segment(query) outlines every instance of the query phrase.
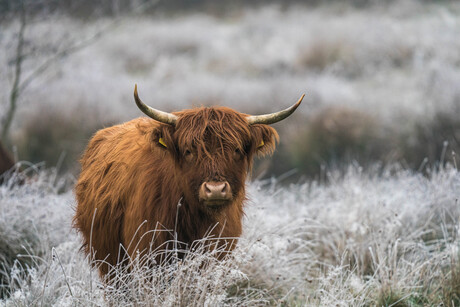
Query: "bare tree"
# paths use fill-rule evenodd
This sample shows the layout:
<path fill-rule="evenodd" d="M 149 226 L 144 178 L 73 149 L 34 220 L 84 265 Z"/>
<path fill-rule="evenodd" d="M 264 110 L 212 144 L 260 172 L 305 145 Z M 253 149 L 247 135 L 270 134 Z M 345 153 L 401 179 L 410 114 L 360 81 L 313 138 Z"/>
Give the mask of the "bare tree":
<path fill-rule="evenodd" d="M 61 46 L 62 42 L 56 43 L 51 42 L 52 46 L 47 46 L 47 51 L 45 56 L 40 59 L 37 55 L 37 44 L 31 38 L 27 38 L 27 31 L 30 25 L 40 20 L 54 16 L 53 11 L 57 9 L 56 0 L 17 0 L 12 2 L 10 12 L 10 21 L 19 20 L 19 29 L 14 37 L 15 43 L 15 49 L 11 59 L 8 62 L 13 66 L 12 73 L 12 80 L 5 112 L 4 116 L 0 121 L 0 130 L 1 128 L 0 141 L 4 144 L 8 144 L 10 130 L 21 96 L 29 85 L 51 67 L 57 63 L 63 58 L 72 54 L 92 44 L 100 38 L 103 34 L 117 26 L 122 21 L 122 17 L 131 14 L 135 14 L 150 7 L 160 1 L 150 0 L 142 2 L 123 14 L 118 16 L 103 27 L 96 30 L 88 36 L 82 38 L 67 36 L 66 43 Z M 24 67 L 24 61 L 34 59 L 32 67 L 31 66 L 25 74 Z M 113 7 L 118 9 L 119 0 L 113 0 Z M 72 2 L 78 2 L 78 0 Z"/>
<path fill-rule="evenodd" d="M 1 124 L 1 141 L 3 142 L 7 141 L 7 138 L 9 131 L 17 105 L 17 99 L 19 95 L 19 89 L 21 77 L 22 69 L 22 62 L 24 58 L 23 50 L 24 42 L 24 35 L 27 23 L 26 12 L 25 5 L 23 1 L 19 1 L 19 14 L 20 26 L 17 37 L 17 46 L 15 55 L 14 68 L 14 78 L 9 97 L 9 102 L 8 107 L 5 118 Z"/>

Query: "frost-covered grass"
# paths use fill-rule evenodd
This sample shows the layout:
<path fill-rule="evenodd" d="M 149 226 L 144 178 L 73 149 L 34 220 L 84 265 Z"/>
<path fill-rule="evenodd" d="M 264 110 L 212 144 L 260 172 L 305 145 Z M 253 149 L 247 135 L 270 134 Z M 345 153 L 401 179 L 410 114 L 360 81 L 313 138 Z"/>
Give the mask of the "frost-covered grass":
<path fill-rule="evenodd" d="M 424 175 L 396 168 L 362 170 L 351 166 L 346 175 L 326 174 L 328 180 L 282 187 L 276 180 L 250 183 L 243 236 L 232 256 L 223 262 L 217 262 L 212 254 L 192 253 L 182 263 L 145 269 L 134 264 L 130 274 L 119 274 L 124 292 L 104 286 L 90 262 L 79 250 L 80 238 L 70 227 L 75 201 L 71 191 L 64 192 L 54 175 L 43 170 L 22 185 L 0 186 L 0 257 L 3 288 L 9 295 L 0 300 L 0 306 L 49 306 L 112 305 L 116 306 L 163 305 L 264 305 L 375 306 L 460 305 L 459 219 L 460 175 L 456 167 L 446 167 Z M 149 15 L 126 19 L 91 46 L 60 61 L 22 93 L 12 137 L 19 151 L 32 147 L 29 135 L 40 133 L 34 141 L 37 148 L 46 145 L 48 151 L 60 154 L 53 144 L 83 144 L 94 129 L 141 115 L 132 100 L 133 85 L 137 82 L 142 100 L 167 112 L 197 105 L 222 104 L 244 112 L 268 112 L 287 106 L 306 90 L 307 97 L 303 105 L 290 120 L 280 125 L 282 142 L 299 130 L 315 112 L 329 106 L 344 106 L 370 114 L 375 122 L 391 126 L 387 135 L 411 134 L 415 121 L 424 126 L 439 112 L 453 114 L 460 100 L 460 8 L 453 2 L 427 3 L 405 0 L 383 7 L 376 6 L 360 10 L 338 5 L 311 7 L 294 6 L 284 9 L 274 6 L 242 11 L 221 17 L 199 14 L 172 16 Z M 88 23 L 60 16 L 52 16 L 31 26 L 26 34 L 29 43 L 35 40 L 46 46 L 63 38 L 81 37 L 112 21 L 103 19 Z M 17 24 L 2 24 L 0 56 L 0 95 L 2 106 L 6 103 L 12 78 L 11 61 Z M 36 63 L 47 57 L 46 52 L 28 59 L 23 70 L 26 77 Z M 432 135 L 432 125 L 426 125 L 429 136 L 442 142 L 440 135 Z"/>
<path fill-rule="evenodd" d="M 456 168 L 449 166 L 431 172 L 428 177 L 396 167 L 382 169 L 378 167 L 363 172 L 360 168 L 352 166 L 347 173 L 340 175 L 333 172 L 328 174 L 328 183 L 311 182 L 283 187 L 275 181 L 249 183 L 250 200 L 247 204 L 243 235 L 234 253 L 223 262 L 216 261 L 212 253 L 192 252 L 181 262 L 147 268 L 135 260 L 129 273 L 118 271 L 118 283 L 123 285 L 122 290 L 104 286 L 88 259 L 79 251 L 80 241 L 78 236 L 70 227 L 75 201 L 72 192 L 58 193 L 53 177 L 44 173 L 20 186 L 0 187 L 0 218 L 2 245 L 20 253 L 19 262 L 7 263 L 10 296 L 0 301 L 1 306 L 102 306 L 110 304 L 114 306 L 241 305 L 382 306 L 422 306 L 431 305 L 458 306 L 460 302 L 459 222 L 460 174 Z M 22 246 L 28 251 L 21 251 Z"/>

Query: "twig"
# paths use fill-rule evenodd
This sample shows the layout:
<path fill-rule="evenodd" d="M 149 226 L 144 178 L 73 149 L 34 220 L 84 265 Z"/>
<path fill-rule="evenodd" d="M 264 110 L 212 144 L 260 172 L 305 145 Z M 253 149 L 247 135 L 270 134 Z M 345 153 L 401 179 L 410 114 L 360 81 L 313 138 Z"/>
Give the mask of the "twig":
<path fill-rule="evenodd" d="M 42 295 L 41 304 L 40 306 L 44 306 L 43 305 L 45 294 L 46 286 L 49 273 L 50 268 L 51 266 L 51 262 L 47 267 L 46 273 L 45 275 L 45 279 L 43 287 Z"/>
<path fill-rule="evenodd" d="M 92 242 L 93 234 L 93 230 L 95 217 L 97 212 L 97 208 L 95 208 L 91 224 L 90 237 L 90 254 L 89 252 L 90 262 L 92 266 L 92 264 L 94 259 Z M 93 294 L 92 275 L 92 267 L 91 267 L 89 272 L 90 276 L 90 301 L 91 299 Z"/>
<path fill-rule="evenodd" d="M 67 276 L 60 260 L 59 256 L 54 247 L 52 249 L 52 253 L 53 259 L 55 255 L 56 257 L 64 275 L 65 281 L 69 290 L 71 296 L 73 297 L 73 293 L 71 289 L 70 285 L 68 281 Z"/>
<path fill-rule="evenodd" d="M 174 233 L 174 249 L 176 261 L 178 260 L 178 249 L 177 245 L 178 239 L 177 230 L 178 220 L 179 210 L 182 205 L 181 203 L 182 199 L 182 197 L 178 202 L 176 212 L 175 224 Z"/>

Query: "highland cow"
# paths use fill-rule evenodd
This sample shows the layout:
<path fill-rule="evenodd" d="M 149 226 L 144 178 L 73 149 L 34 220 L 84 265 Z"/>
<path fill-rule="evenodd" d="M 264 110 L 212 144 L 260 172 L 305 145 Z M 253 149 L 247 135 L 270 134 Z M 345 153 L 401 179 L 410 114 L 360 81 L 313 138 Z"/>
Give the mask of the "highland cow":
<path fill-rule="evenodd" d="M 104 277 L 124 256 L 119 254 L 124 252 L 132 259 L 153 250 L 170 248 L 169 243 L 176 240 L 190 247 L 194 241 L 206 238 L 216 238 L 217 246 L 228 252 L 234 249 L 236 242 L 242 231 L 243 206 L 245 199 L 245 181 L 254 156 L 272 153 L 278 138 L 277 132 L 268 125 L 282 120 L 292 114 L 302 101 L 303 95 L 296 104 L 285 110 L 271 114 L 253 116 L 237 112 L 227 107 L 203 107 L 171 113 L 162 112 L 145 105 L 138 96 L 136 86 L 134 92 L 135 103 L 149 118 L 137 118 L 126 123 L 98 131 L 91 140 L 81 160 L 81 173 L 75 190 L 78 203 L 73 225 L 83 234 L 85 253 L 91 253 L 95 260 L 104 260 L 98 271 Z M 157 231 L 166 229 L 172 231 Z"/>

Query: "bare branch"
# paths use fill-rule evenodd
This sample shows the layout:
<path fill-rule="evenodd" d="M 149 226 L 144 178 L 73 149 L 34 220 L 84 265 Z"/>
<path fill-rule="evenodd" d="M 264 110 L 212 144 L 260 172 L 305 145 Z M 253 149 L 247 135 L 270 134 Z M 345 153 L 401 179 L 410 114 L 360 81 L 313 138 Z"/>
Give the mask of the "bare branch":
<path fill-rule="evenodd" d="M 16 50 L 15 63 L 15 68 L 13 84 L 10 93 L 9 104 L 7 113 L 5 119 L 2 124 L 1 138 L 1 142 L 6 143 L 9 132 L 14 115 L 17 105 L 17 100 L 19 95 L 20 87 L 20 82 L 22 70 L 22 65 L 24 58 L 23 53 L 24 39 L 24 35 L 27 23 L 26 12 L 23 2 L 21 0 L 20 15 L 20 26 L 18 34 L 18 41 Z"/>
<path fill-rule="evenodd" d="M 122 23 L 122 17 L 117 17 L 111 22 L 102 29 L 97 32 L 90 37 L 84 40 L 66 48 L 56 53 L 46 60 L 41 64 L 21 82 L 18 90 L 21 94 L 29 84 L 37 77 L 45 71 L 57 60 L 62 57 L 67 56 L 87 47 L 92 44 L 96 41 L 106 33 L 114 29 Z M 157 4 L 159 0 L 147 2 L 140 5 L 132 11 L 130 15 L 136 13 L 141 10 L 153 5 Z"/>
<path fill-rule="evenodd" d="M 26 25 L 33 21 L 27 19 L 27 12 L 24 1 L 20 0 L 20 27 L 18 35 L 18 40 L 14 63 L 15 67 L 14 71 L 13 82 L 10 94 L 8 110 L 2 123 L 1 140 L 6 143 L 9 132 L 17 106 L 17 102 L 20 96 L 31 83 L 57 61 L 61 58 L 72 54 L 87 47 L 95 42 L 106 33 L 114 29 L 121 24 L 123 17 L 135 14 L 142 10 L 153 6 L 157 4 L 159 0 L 148 1 L 139 5 L 135 8 L 131 10 L 129 14 L 123 15 L 114 19 L 104 27 L 88 38 L 56 52 L 46 59 L 34 69 L 29 75 L 22 79 L 22 66 L 24 61 L 30 54 L 25 55 L 23 49 L 25 40 L 24 36 Z"/>

